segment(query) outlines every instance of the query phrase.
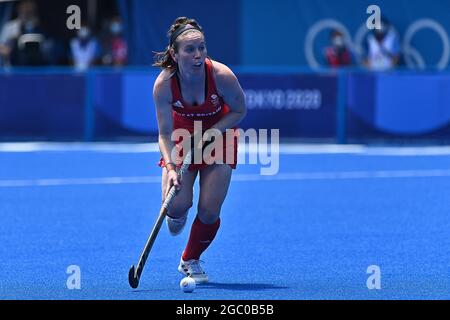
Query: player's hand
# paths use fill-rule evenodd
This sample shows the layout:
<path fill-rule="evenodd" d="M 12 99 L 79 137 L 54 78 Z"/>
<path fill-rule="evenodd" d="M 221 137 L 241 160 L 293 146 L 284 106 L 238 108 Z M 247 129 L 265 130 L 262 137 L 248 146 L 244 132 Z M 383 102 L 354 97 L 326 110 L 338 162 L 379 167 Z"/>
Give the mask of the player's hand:
<path fill-rule="evenodd" d="M 177 171 L 174 169 L 170 169 L 167 174 L 167 178 L 166 197 L 169 192 L 172 186 L 176 186 L 175 187 L 178 192 L 181 188 L 181 179 L 179 179 Z"/>

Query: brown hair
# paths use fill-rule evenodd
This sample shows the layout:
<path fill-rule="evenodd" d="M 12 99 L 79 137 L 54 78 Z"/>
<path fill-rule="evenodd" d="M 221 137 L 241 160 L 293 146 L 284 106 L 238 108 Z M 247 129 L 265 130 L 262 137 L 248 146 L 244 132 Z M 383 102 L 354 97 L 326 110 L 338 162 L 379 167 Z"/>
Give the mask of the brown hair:
<path fill-rule="evenodd" d="M 175 38 L 175 40 L 171 46 L 170 42 L 165 51 L 161 52 L 155 52 L 155 62 L 152 66 L 159 67 L 165 69 L 176 69 L 176 62 L 172 58 L 170 54 L 170 49 L 173 48 L 177 53 L 178 49 L 178 43 Z M 192 30 L 197 31 L 203 32 L 201 27 L 195 19 L 190 19 L 186 17 L 178 17 L 171 26 L 167 34 L 170 40 L 172 37 L 172 35 L 180 29 L 186 27 L 184 26 L 188 25 L 194 26 Z"/>

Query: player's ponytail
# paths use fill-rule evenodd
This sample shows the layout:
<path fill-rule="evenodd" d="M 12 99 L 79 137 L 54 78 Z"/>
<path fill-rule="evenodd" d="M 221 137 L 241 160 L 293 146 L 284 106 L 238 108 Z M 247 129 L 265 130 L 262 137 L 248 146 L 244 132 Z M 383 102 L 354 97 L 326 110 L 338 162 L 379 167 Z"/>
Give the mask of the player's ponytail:
<path fill-rule="evenodd" d="M 192 26 L 191 30 L 203 32 L 201 27 L 195 19 L 190 19 L 186 17 L 178 17 L 171 26 L 167 34 L 170 40 L 169 44 L 164 52 L 155 52 L 155 62 L 152 66 L 159 67 L 165 69 L 175 69 L 177 64 L 173 59 L 170 53 L 170 49 L 173 48 L 175 52 L 178 52 L 178 41 L 176 41 L 179 35 L 181 35 L 180 31 L 188 25 Z"/>

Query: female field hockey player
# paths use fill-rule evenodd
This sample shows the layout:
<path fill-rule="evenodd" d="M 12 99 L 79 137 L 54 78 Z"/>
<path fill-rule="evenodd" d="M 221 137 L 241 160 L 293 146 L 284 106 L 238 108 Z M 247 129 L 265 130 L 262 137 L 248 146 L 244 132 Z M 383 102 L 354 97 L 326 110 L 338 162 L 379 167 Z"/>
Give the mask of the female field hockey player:
<path fill-rule="evenodd" d="M 230 183 L 232 172 L 237 163 L 237 136 L 222 143 L 223 154 L 220 161 L 205 161 L 204 157 L 198 162 L 191 164 L 187 173 L 181 179 L 176 175 L 181 161 L 172 158 L 172 149 L 181 146 L 181 140 L 171 141 L 171 134 L 178 129 L 188 130 L 190 134 L 194 134 L 194 121 L 201 121 L 202 133 L 209 129 L 216 129 L 224 140 L 228 129 L 234 130 L 239 122 L 245 117 L 246 111 L 244 93 L 235 75 L 227 66 L 211 59 L 207 55 L 205 38 L 202 28 L 194 19 L 179 16 L 170 28 L 168 34 L 170 41 L 165 52 L 157 53 L 154 66 L 163 68 L 154 85 L 153 95 L 155 103 L 159 130 L 159 145 L 162 157 L 159 164 L 162 169 L 162 192 L 163 202 L 170 187 L 174 185 L 179 191 L 166 217 L 169 232 L 173 235 L 180 235 L 186 223 L 188 212 L 193 204 L 193 186 L 198 174 L 200 191 L 196 218 L 191 227 L 189 239 L 181 257 L 178 269 L 182 274 L 192 277 L 197 283 L 204 283 L 209 280 L 200 263 L 200 257 L 213 241 L 220 226 L 220 214 Z M 209 140 L 208 130 L 200 143 L 204 147 Z M 225 154 L 231 154 L 231 160 L 224 161 Z M 213 159 L 222 152 L 212 152 Z"/>

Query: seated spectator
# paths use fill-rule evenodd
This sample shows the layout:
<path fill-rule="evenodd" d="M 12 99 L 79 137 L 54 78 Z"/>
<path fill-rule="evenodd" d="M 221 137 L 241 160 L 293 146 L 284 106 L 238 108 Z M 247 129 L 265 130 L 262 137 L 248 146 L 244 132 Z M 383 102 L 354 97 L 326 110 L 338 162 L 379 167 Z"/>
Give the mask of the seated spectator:
<path fill-rule="evenodd" d="M 122 66 L 127 64 L 128 56 L 128 50 L 127 43 L 123 35 L 123 26 L 121 21 L 119 17 L 115 17 L 109 22 L 108 29 L 105 34 L 103 40 L 103 53 L 102 62 L 104 65 L 115 66 Z"/>
<path fill-rule="evenodd" d="M 398 35 L 393 27 L 386 19 L 382 19 L 380 29 L 374 29 L 374 32 L 367 37 L 366 49 L 367 55 L 363 62 L 370 70 L 379 71 L 383 71 L 392 69 L 396 67 L 399 61 L 400 53 L 400 44 Z"/>
<path fill-rule="evenodd" d="M 71 54 L 71 58 L 72 62 L 76 69 L 80 71 L 84 71 L 96 63 L 99 56 L 99 47 L 97 39 L 91 33 L 89 26 L 83 24 L 79 31 L 78 29 L 77 37 L 72 39 L 70 43 Z"/>
<path fill-rule="evenodd" d="M 0 35 L 0 54 L 7 63 L 16 66 L 36 66 L 46 64 L 45 53 L 45 35 L 40 25 L 35 1 L 27 0 L 20 3 L 18 7 L 18 18 L 5 24 Z"/>
<path fill-rule="evenodd" d="M 338 30 L 333 30 L 330 35 L 331 45 L 325 49 L 325 55 L 328 66 L 332 67 L 336 67 L 347 66 L 351 65 L 351 53 L 347 46 L 345 42 L 344 35 Z"/>

